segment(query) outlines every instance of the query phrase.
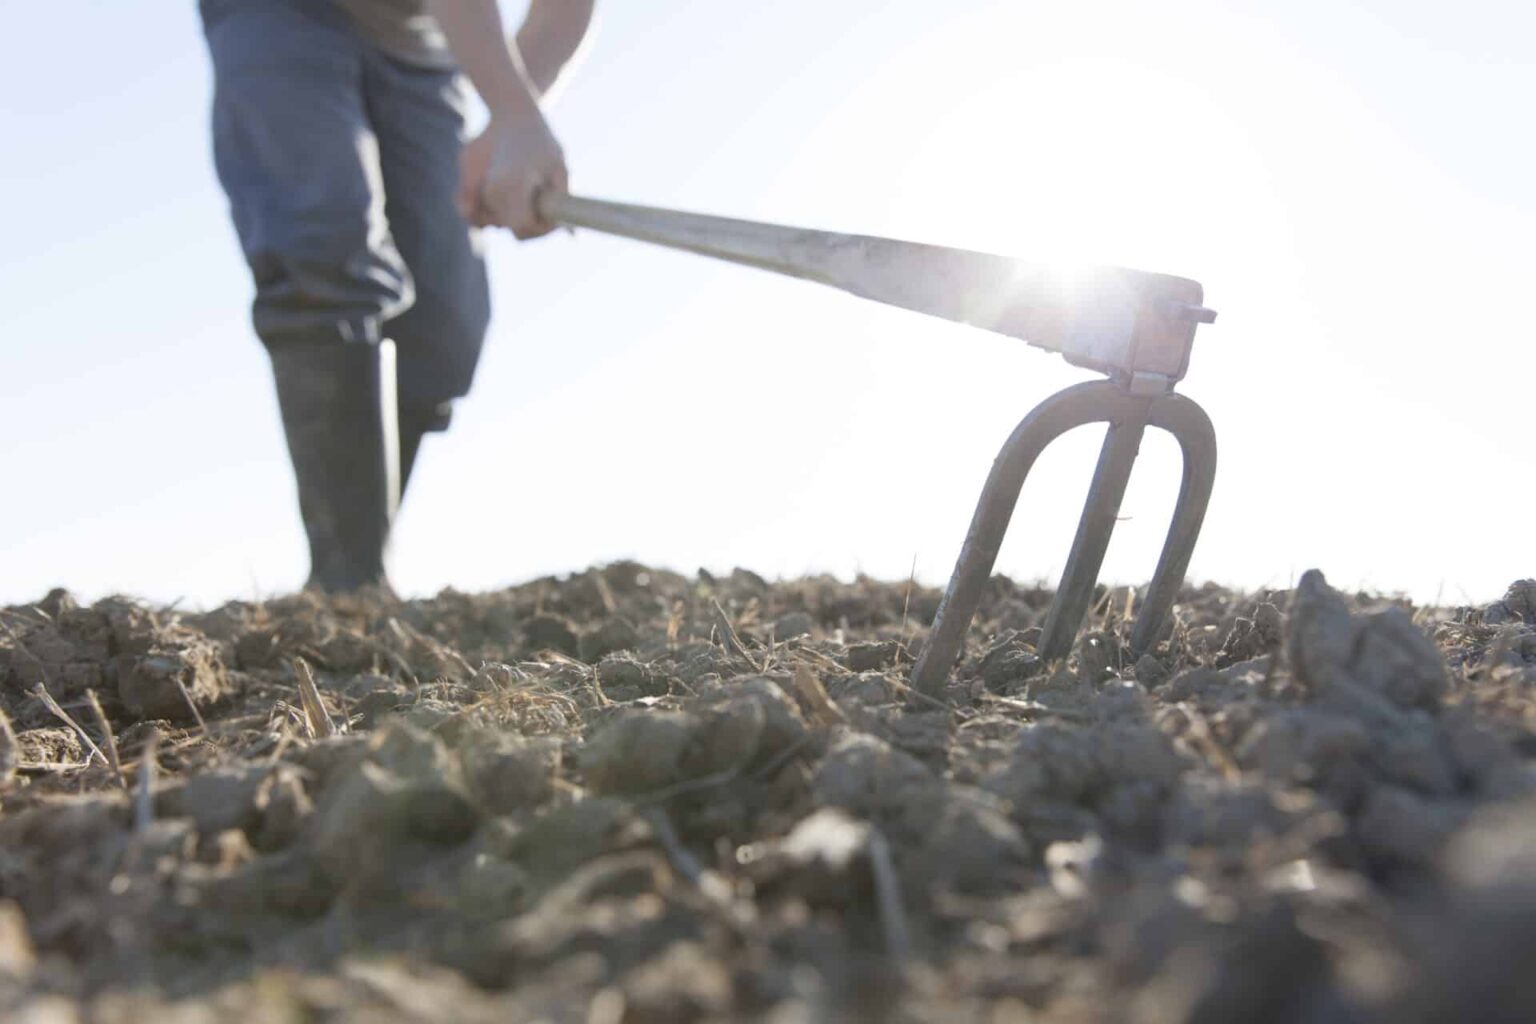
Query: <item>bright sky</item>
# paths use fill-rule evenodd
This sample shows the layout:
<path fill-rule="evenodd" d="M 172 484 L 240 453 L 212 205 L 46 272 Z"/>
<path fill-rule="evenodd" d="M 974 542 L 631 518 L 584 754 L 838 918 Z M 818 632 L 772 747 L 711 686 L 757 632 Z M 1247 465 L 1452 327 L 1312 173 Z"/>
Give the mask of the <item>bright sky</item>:
<path fill-rule="evenodd" d="M 1011 255 L 1127 265 L 1200 279 L 1221 320 L 1201 330 L 1184 392 L 1207 407 L 1217 427 L 1222 467 L 1191 577 L 1246 587 L 1284 584 L 1314 565 L 1336 582 L 1455 602 L 1492 599 L 1514 578 L 1536 574 L 1531 536 L 1536 233 L 1535 7 L 1514 2 L 1166 0 L 781 0 L 777 3 L 600 0 L 600 30 L 552 115 L 579 192 L 637 202 L 1001 251 Z M 1021 343 L 849 298 L 829 289 L 586 233 L 527 245 L 492 240 L 496 317 L 475 391 L 447 437 L 429 439 L 395 536 L 394 580 L 408 594 L 484 589 L 626 556 L 687 571 L 743 565 L 772 576 L 827 571 L 944 582 L 996 448 L 1032 404 L 1086 374 Z M 0 227 L 0 603 L 27 601 L 60 584 L 89 599 L 113 591 L 199 606 L 296 588 L 308 567 L 265 357 L 246 324 L 250 287 L 210 164 L 207 63 L 193 3 L 2 3 L 16 44 L 0 67 Z M 1054 579 L 1065 557 L 1099 440 L 1082 431 L 1050 450 L 1027 487 L 998 571 Z M 1179 476 L 1172 442 L 1148 436 L 1104 575 L 1143 582 L 1155 563 Z"/>

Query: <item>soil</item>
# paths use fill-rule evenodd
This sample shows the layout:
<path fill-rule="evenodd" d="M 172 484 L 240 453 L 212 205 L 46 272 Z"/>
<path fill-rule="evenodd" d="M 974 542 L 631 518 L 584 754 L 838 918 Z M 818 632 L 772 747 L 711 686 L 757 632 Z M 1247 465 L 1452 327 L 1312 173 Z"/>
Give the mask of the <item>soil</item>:
<path fill-rule="evenodd" d="M 1238 594 L 1212 586 L 1185 590 L 1171 636 L 1138 659 L 1126 647 L 1130 592 L 1104 589 L 1070 659 L 1042 665 L 1033 646 L 1051 594 L 995 578 L 943 703 L 915 695 L 904 683 L 940 595 L 901 583 L 672 574 L 626 562 L 482 596 L 445 592 L 430 600 L 288 598 L 189 615 L 114 598 L 82 608 L 62 590 L 0 614 L 0 1019 L 38 1024 L 129 1021 L 610 1022 L 867 1020 L 1109 1022 L 1536 1020 L 1536 660 L 1536 580 L 1485 608 L 1417 609 L 1401 601 L 1340 593 L 1309 572 L 1293 591 Z"/>

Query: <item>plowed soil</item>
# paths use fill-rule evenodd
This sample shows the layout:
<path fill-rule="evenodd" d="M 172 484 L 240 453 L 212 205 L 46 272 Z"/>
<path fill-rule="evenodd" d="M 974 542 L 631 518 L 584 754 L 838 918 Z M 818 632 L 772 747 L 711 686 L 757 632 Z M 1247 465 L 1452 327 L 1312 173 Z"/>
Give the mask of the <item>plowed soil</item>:
<path fill-rule="evenodd" d="M 1066 664 L 1041 664 L 1033 648 L 1050 594 L 995 578 L 943 702 L 916 696 L 904 684 L 940 595 L 904 584 L 679 575 L 619 564 L 495 593 L 410 601 L 298 597 L 187 614 L 111 598 L 83 608 L 61 591 L 0 614 L 0 1020 L 14 1021 L 677 1022 L 681 1021 L 1536 1021 L 1536 583 L 1524 580 L 1487 608 L 1431 609 L 1335 591 L 1311 572 L 1292 591 L 1238 594 L 1210 586 L 1183 593 L 1171 637 L 1140 659 L 1126 650 L 1131 593 L 1105 589 Z"/>

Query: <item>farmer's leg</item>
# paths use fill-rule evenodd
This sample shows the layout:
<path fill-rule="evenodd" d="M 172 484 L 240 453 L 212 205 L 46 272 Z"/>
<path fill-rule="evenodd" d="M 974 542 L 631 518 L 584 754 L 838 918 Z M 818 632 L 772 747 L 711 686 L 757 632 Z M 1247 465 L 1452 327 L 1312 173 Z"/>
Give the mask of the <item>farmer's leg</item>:
<path fill-rule="evenodd" d="M 396 342 L 399 361 L 402 484 L 408 476 L 423 433 L 447 428 L 452 402 L 469 392 L 490 317 L 486 270 L 476 233 L 466 225 L 455 206 L 459 158 L 470 94 L 463 77 L 454 72 L 414 67 L 375 51 L 367 62 L 365 95 L 370 122 L 378 139 L 389 227 L 415 283 L 416 303 L 384 324 L 384 333 Z"/>
<path fill-rule="evenodd" d="M 367 125 L 362 83 L 366 47 L 332 5 L 290 0 L 204 0 L 205 28 L 215 71 L 213 122 L 216 164 L 257 290 L 252 310 L 255 329 L 270 352 L 312 558 L 311 584 L 338 591 L 383 580 L 383 554 L 397 489 L 394 381 L 379 329 L 385 320 L 410 306 L 411 278 L 385 227 L 377 141 Z"/>
<path fill-rule="evenodd" d="M 332 5 L 292 0 L 227 0 L 206 5 L 219 11 L 206 25 L 215 74 L 213 121 L 216 166 L 258 290 L 251 310 L 258 335 L 270 346 L 280 345 L 293 333 L 307 337 L 318 331 L 353 337 L 377 336 L 380 323 L 411 305 L 411 277 L 386 228 L 377 140 L 368 125 L 362 90 L 366 46 Z"/>

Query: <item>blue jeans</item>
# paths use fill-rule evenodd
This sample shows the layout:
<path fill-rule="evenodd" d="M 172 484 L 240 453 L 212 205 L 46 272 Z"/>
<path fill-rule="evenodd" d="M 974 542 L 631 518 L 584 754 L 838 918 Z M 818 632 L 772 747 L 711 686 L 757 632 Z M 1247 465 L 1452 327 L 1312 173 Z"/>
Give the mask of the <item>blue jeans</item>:
<path fill-rule="evenodd" d="M 256 289 L 251 315 L 256 332 L 267 346 L 390 338 L 396 343 L 401 411 L 428 410 L 468 393 L 490 316 L 486 269 L 475 235 L 456 209 L 455 196 L 469 94 L 461 74 L 417 67 L 388 56 L 362 37 L 338 7 L 315 0 L 200 0 L 215 82 L 212 123 L 216 167 Z"/>

